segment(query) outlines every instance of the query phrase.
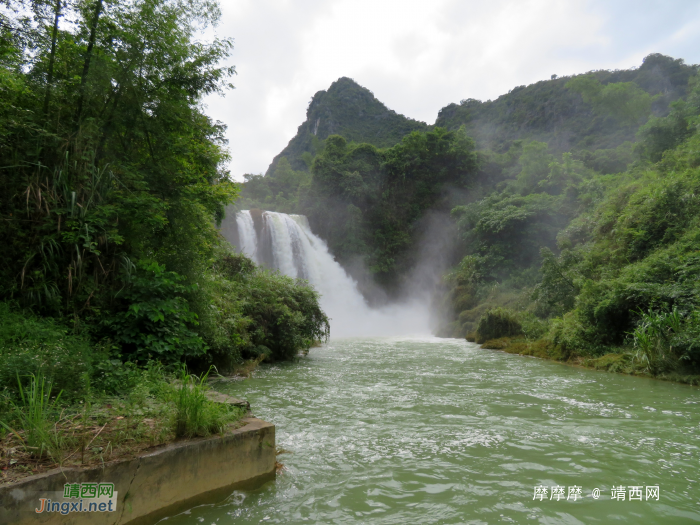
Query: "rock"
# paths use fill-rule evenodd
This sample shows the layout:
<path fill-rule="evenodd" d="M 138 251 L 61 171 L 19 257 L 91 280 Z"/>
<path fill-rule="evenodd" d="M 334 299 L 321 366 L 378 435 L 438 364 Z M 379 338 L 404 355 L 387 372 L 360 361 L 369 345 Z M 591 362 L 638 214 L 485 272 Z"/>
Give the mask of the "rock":
<path fill-rule="evenodd" d="M 226 394 L 212 390 L 208 390 L 206 393 L 208 399 L 215 402 L 227 404 L 239 407 L 250 411 L 250 404 L 247 400 L 242 400 Z"/>

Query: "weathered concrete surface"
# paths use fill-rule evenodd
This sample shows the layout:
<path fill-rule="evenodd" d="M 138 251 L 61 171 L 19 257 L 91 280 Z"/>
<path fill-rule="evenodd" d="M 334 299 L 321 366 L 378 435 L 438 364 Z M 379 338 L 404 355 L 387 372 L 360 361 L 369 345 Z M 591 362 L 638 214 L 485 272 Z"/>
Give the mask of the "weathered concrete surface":
<path fill-rule="evenodd" d="M 43 524 L 50 525 L 99 525 L 148 524 L 210 498 L 222 497 L 239 484 L 264 481 L 275 477 L 275 426 L 255 418 L 246 418 L 244 426 L 225 435 L 170 444 L 134 459 L 107 465 L 103 468 L 55 470 L 27 478 L 18 483 L 0 488 L 0 524 L 7 525 Z M 116 512 L 50 513 L 37 513 L 33 510 L 40 506 L 40 498 L 50 498 L 55 501 L 62 500 L 64 483 L 114 483 L 114 490 L 118 492 Z"/>
<path fill-rule="evenodd" d="M 216 402 L 230 405 L 245 409 L 246 410 L 250 410 L 250 404 L 248 401 L 239 399 L 217 391 L 213 390 L 207 390 L 206 395 L 209 400 Z"/>

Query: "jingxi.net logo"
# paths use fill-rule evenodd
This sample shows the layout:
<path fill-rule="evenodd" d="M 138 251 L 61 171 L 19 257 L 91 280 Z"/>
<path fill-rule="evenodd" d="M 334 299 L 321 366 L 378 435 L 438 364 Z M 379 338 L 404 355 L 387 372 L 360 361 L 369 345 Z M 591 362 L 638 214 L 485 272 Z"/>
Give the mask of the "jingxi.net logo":
<path fill-rule="evenodd" d="M 57 492 L 53 498 L 40 498 L 38 506 L 34 508 L 34 513 L 59 513 L 65 515 L 78 512 L 116 512 L 118 493 L 114 489 L 114 483 L 66 483 L 63 494 Z"/>

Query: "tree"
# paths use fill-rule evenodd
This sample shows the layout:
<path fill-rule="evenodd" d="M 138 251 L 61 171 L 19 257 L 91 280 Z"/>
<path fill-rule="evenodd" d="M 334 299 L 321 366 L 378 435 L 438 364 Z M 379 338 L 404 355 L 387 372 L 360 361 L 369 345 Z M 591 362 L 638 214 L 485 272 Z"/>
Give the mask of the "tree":
<path fill-rule="evenodd" d="M 651 105 L 655 98 L 650 95 L 633 82 L 621 82 L 604 85 L 597 79 L 590 75 L 582 75 L 574 78 L 567 83 L 566 87 L 581 94 L 584 102 L 591 104 L 595 112 L 601 115 L 611 115 L 627 124 L 635 124 L 649 116 L 651 112 Z"/>
<path fill-rule="evenodd" d="M 210 1 L 140 0 L 116 3 L 111 0 L 94 0 L 63 4 L 60 0 L 48 3 L 33 1 L 31 13 L 21 9 L 20 2 L 9 1 L 10 13 L 3 28 L 3 48 L 0 86 L 4 93 L 0 107 L 0 178 L 4 190 L 0 210 L 0 234 L 11 241 L 0 265 L 0 297 L 15 297 L 27 305 L 53 312 L 85 313 L 108 299 L 111 290 L 121 286 L 120 269 L 141 258 L 154 258 L 191 279 L 198 273 L 198 262 L 217 236 L 212 224 L 238 192 L 221 167 L 226 158 L 222 124 L 212 122 L 198 107 L 203 95 L 228 88 L 234 69 L 217 65 L 231 51 L 231 40 L 196 41 L 196 32 L 219 19 L 218 5 Z M 62 17 L 73 20 L 75 24 L 60 24 Z"/>

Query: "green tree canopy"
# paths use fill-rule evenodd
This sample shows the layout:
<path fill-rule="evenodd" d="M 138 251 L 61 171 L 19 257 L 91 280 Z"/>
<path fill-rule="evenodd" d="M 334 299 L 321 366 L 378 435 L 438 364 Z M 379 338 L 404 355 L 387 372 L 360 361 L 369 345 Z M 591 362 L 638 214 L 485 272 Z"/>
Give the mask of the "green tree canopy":
<path fill-rule="evenodd" d="M 596 112 L 602 115 L 612 115 L 625 123 L 632 124 L 637 123 L 642 119 L 648 118 L 654 98 L 633 82 L 617 82 L 604 85 L 595 77 L 588 75 L 582 75 L 574 78 L 567 83 L 566 87 L 581 94 L 584 102 L 591 104 Z"/>
<path fill-rule="evenodd" d="M 67 4 L 32 1 L 28 11 L 21 2 L 11 2 L 3 27 L 0 86 L 4 93 L 0 107 L 0 182 L 4 190 L 0 202 L 0 233 L 10 241 L 0 267 L 0 296 L 17 298 L 29 305 L 54 311 L 84 311 L 97 304 L 110 286 L 120 286 L 120 268 L 128 272 L 133 260 L 155 258 L 190 278 L 216 236 L 212 223 L 237 193 L 221 166 L 227 155 L 224 145 L 223 126 L 204 115 L 199 106 L 202 96 L 228 88 L 233 68 L 218 65 L 231 51 L 232 41 L 215 39 L 209 44 L 196 39 L 198 32 L 219 19 L 218 4 L 208 1 L 138 0 L 118 3 L 110 0 L 93 0 Z"/>

